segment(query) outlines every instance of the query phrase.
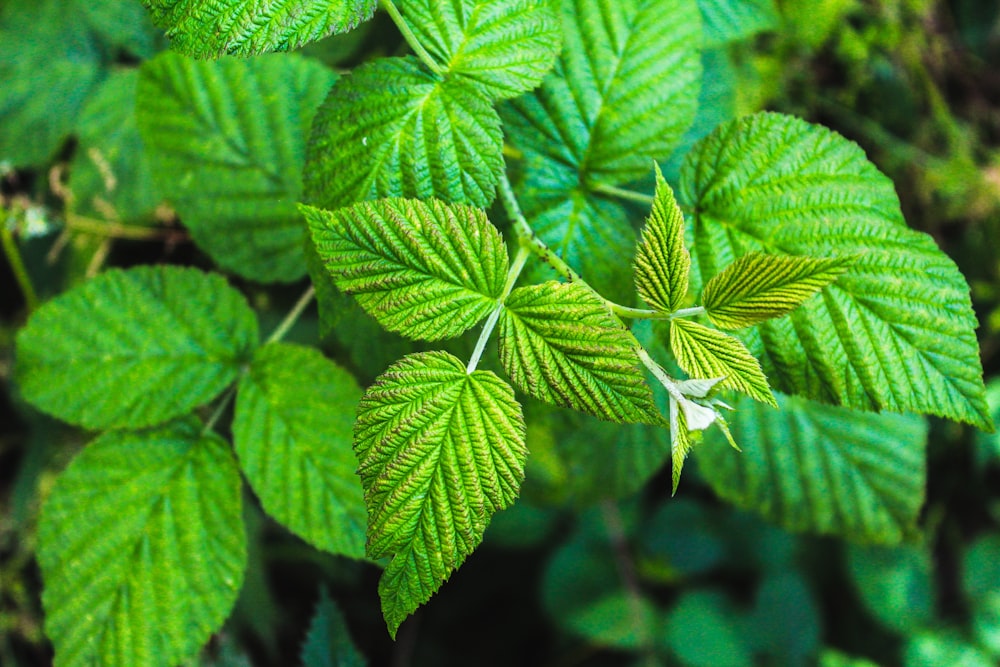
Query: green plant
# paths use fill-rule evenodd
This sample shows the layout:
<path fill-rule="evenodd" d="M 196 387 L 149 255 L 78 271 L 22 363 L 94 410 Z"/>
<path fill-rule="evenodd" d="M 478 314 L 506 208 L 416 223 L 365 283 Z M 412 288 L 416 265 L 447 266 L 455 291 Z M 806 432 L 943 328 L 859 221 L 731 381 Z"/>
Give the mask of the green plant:
<path fill-rule="evenodd" d="M 218 274 L 171 266 L 111 269 L 39 307 L 17 338 L 17 381 L 25 400 L 63 421 L 101 433 L 59 477 L 43 512 L 39 535 L 47 629 L 60 664 L 173 664 L 188 660 L 222 623 L 238 595 L 247 556 L 241 509 L 241 472 L 268 514 L 319 549 L 354 558 L 387 559 L 378 592 L 390 634 L 478 547 L 493 514 L 515 502 L 532 441 L 516 393 L 620 424 L 634 446 L 620 460 L 631 488 L 649 478 L 670 454 L 675 493 L 685 457 L 704 437 L 702 473 L 719 494 L 785 525 L 875 543 L 897 543 L 913 532 L 924 489 L 923 423 L 905 415 L 885 419 L 832 407 L 936 415 L 991 430 L 968 287 L 958 269 L 927 235 L 906 228 L 892 184 L 855 145 L 831 131 L 782 114 L 760 112 L 687 135 L 698 113 L 703 13 L 709 41 L 724 42 L 754 22 L 710 20 L 756 4 L 662 0 L 547 2 L 536 0 L 382 3 L 416 56 L 377 58 L 341 75 L 307 57 L 259 54 L 291 49 L 370 19 L 377 3 L 299 1 L 272 15 L 261 2 L 147 2 L 154 23 L 165 28 L 174 48 L 126 72 L 87 71 L 98 91 L 87 103 L 101 110 L 101 93 L 135 96 L 135 117 L 118 139 L 144 143 L 148 164 L 114 166 L 117 173 L 149 172 L 151 183 L 112 203 L 129 219 L 152 219 L 159 197 L 166 197 L 198 246 L 223 270 L 252 282 L 293 282 L 309 272 L 313 285 L 263 344 L 248 301 Z M 333 331 L 348 294 L 385 329 L 415 340 L 445 344 L 484 323 L 471 345 L 410 352 L 387 367 L 355 355 L 353 375 L 312 347 L 280 342 L 314 295 L 325 334 Z M 753 448 L 754 433 L 789 428 L 802 437 L 787 456 Z M 80 191 L 101 190 L 101 159 L 92 159 L 90 180 L 70 181 Z M 32 145 L 24 161 L 51 154 L 53 147 Z M 232 444 L 221 435 L 233 400 Z M 877 431 L 891 421 L 899 438 L 886 441 Z M 357 377 L 378 376 L 363 392 Z"/>

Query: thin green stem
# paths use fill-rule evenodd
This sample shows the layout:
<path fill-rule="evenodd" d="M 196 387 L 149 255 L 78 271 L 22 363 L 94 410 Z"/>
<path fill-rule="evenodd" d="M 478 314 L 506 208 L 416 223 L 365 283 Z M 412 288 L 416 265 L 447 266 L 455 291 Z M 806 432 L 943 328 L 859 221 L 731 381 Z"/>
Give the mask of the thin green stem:
<path fill-rule="evenodd" d="M 398 9 L 391 0 L 381 0 L 380 4 L 390 16 L 407 43 L 423 63 L 435 74 L 440 76 L 444 74 L 444 70 L 433 58 L 420 43 L 415 34 L 406 22 L 404 18 Z"/>
<path fill-rule="evenodd" d="M 649 354 L 645 349 L 639 346 L 636 351 L 640 359 L 643 364 L 665 388 L 670 396 L 679 402 L 686 400 L 674 381 L 664 370 Z"/>
<path fill-rule="evenodd" d="M 607 184 L 600 183 L 592 186 L 591 189 L 596 192 L 624 200 L 631 201 L 651 207 L 655 200 L 654 196 Z"/>
<path fill-rule="evenodd" d="M 282 321 L 267 339 L 265 344 L 278 342 L 286 335 L 313 299 L 315 294 L 315 289 L 311 285 L 302 295 Z M 239 383 L 234 383 L 223 396 L 202 429 L 202 436 L 212 431 L 234 399 Z"/>
<path fill-rule="evenodd" d="M 32 312 L 38 307 L 38 297 L 30 278 L 18 246 L 11 230 L 0 222 L 0 236 L 5 254 L 23 295 L 28 312 Z"/>
<path fill-rule="evenodd" d="M 288 332 L 311 302 L 315 295 L 315 289 L 311 285 L 302 295 L 283 320 L 267 339 L 266 343 L 273 343 L 281 340 Z"/>
<path fill-rule="evenodd" d="M 508 273 L 503 290 L 496 307 L 490 314 L 480 334 L 467 367 L 467 373 L 472 374 L 477 368 L 485 349 L 487 343 L 497 323 L 505 302 L 524 267 L 528 257 L 532 253 L 528 247 L 520 246 Z"/>
<path fill-rule="evenodd" d="M 66 228 L 75 231 L 105 237 L 132 240 L 160 240 L 176 233 L 170 230 L 129 225 L 111 222 L 106 222 L 74 214 L 67 214 L 65 220 Z"/>

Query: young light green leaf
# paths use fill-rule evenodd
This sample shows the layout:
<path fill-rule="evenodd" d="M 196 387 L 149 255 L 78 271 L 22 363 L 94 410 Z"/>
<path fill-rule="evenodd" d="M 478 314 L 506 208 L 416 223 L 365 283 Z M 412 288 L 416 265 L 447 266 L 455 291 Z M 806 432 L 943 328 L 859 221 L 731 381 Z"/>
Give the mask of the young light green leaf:
<path fill-rule="evenodd" d="M 425 70 L 417 59 L 411 57 L 383 59 L 361 66 L 337 82 L 318 111 L 311 135 L 304 178 L 307 202 L 330 210 L 379 196 L 436 197 L 447 201 L 485 207 L 494 199 L 496 183 L 503 168 L 503 138 L 500 121 L 489 97 L 473 84 L 454 77 L 442 79 Z"/>
<path fill-rule="evenodd" d="M 640 296 L 652 307 L 665 312 L 672 312 L 680 308 L 687 293 L 690 256 L 685 246 L 684 218 L 671 189 L 657 167 L 656 172 L 656 188 L 654 202 L 637 249 L 635 263 L 635 283 Z"/>
<path fill-rule="evenodd" d="M 622 423 L 664 423 L 653 402 L 652 393 L 644 378 L 636 351 L 637 342 L 591 290 L 581 284 L 550 282 L 515 289 L 508 298 L 500 318 L 499 349 L 502 364 L 516 386 L 529 395 L 552 404 L 577 409 L 606 420 Z"/>
<path fill-rule="evenodd" d="M 270 344 L 258 350 L 248 372 L 240 381 L 233 426 L 234 446 L 244 473 L 268 514 L 310 543 L 323 550 L 356 558 L 364 557 L 366 516 L 361 486 L 356 474 L 352 443 L 353 414 L 362 393 L 354 379 L 315 349 L 287 344 Z"/>
<path fill-rule="evenodd" d="M 449 205 L 439 200 L 381 199 L 331 211 L 302 206 L 319 256 L 341 290 L 357 297 L 359 304 L 386 328 L 414 339 L 439 340 L 460 335 L 487 316 L 497 305 L 503 289 L 508 266 L 508 259 L 503 239 L 481 210 L 462 205 Z"/>
<path fill-rule="evenodd" d="M 201 435 L 201 423 L 189 418 L 154 431 L 107 433 L 88 445 L 59 478 L 41 513 L 38 556 L 44 583 L 45 628 L 54 645 L 56 667 L 72 667 L 89 665 L 170 667 L 189 661 L 224 621 L 236 600 L 246 564 L 246 540 L 241 517 L 241 479 L 227 444 L 215 435 Z"/>
<path fill-rule="evenodd" d="M 727 334 L 688 320 L 676 319 L 670 322 L 670 345 L 678 364 L 691 377 L 701 379 L 724 378 L 719 386 L 744 393 L 756 400 L 774 406 L 776 402 L 758 360 L 749 352 L 741 341 Z"/>
<path fill-rule="evenodd" d="M 779 23 L 779 15 L 773 0 L 697 0 L 703 17 L 704 39 L 705 46 L 717 46 L 730 42 L 745 39 L 760 32 L 778 27 Z"/>
<path fill-rule="evenodd" d="M 694 118 L 700 81 L 700 16 L 695 0 L 561 0 L 564 48 L 553 72 L 534 93 L 520 97 L 505 109 L 504 120 L 512 143 L 526 154 L 542 155 L 550 161 L 571 166 L 581 184 L 621 184 L 647 175 L 651 160 L 666 159 Z"/>
<path fill-rule="evenodd" d="M 258 342 L 257 320 L 244 299 L 219 276 L 187 268 L 142 266 L 128 270 L 111 270 L 58 297 L 38 309 L 18 336 L 16 375 L 23 397 L 41 410 L 70 423 L 91 429 L 136 428 L 154 425 L 182 415 L 212 399 L 236 378 L 242 364 L 249 358 Z"/>
<path fill-rule="evenodd" d="M 706 283 L 702 296 L 702 301 L 708 315 L 714 324 L 724 329 L 739 329 L 787 314 L 795 309 L 811 296 L 834 281 L 849 268 L 856 258 L 848 256 L 823 259 L 801 256 L 797 257 L 774 255 L 753 252 L 742 256 Z"/>
<path fill-rule="evenodd" d="M 393 637 L 405 617 L 429 599 L 449 575 L 480 544 L 491 515 L 513 503 L 522 480 L 526 455 L 524 419 L 511 387 L 490 372 L 481 370 L 468 374 L 462 361 L 443 351 L 409 355 L 390 367 L 366 392 L 359 407 L 355 431 L 355 449 L 369 514 L 368 555 L 373 558 L 392 557 L 382 576 L 379 591 L 388 628 Z"/>
<path fill-rule="evenodd" d="M 927 426 L 923 419 L 911 416 L 869 414 L 778 395 L 779 410 L 747 400 L 739 401 L 730 424 L 736 440 L 744 446 L 741 454 L 734 454 L 722 435 L 714 429 L 706 432 L 706 441 L 698 449 L 699 471 L 720 496 L 792 530 L 838 535 L 858 542 L 896 544 L 913 532 L 924 499 L 926 470 L 925 453 Z"/>
<path fill-rule="evenodd" d="M 378 0 L 293 0 L 282 2 L 267 0 L 142 0 L 143 5 L 150 11 L 155 24 L 165 29 L 174 49 L 194 58 L 215 58 L 226 54 L 249 56 L 274 51 L 289 51 L 331 34 L 345 32 L 372 17 Z"/>
<path fill-rule="evenodd" d="M 141 66 L 137 110 L 140 131 L 153 159 L 157 184 L 177 210 L 196 243 L 221 266 L 244 277 L 263 282 L 296 280 L 304 275 L 303 225 L 294 203 L 301 198 L 306 137 L 316 109 L 334 81 L 334 74 L 319 63 L 293 55 L 264 57 L 246 61 L 225 59 L 214 62 L 198 62 L 168 52 Z"/>
<path fill-rule="evenodd" d="M 785 115 L 767 113 L 750 116 L 722 126 L 690 153 L 681 174 L 680 200 L 693 209 L 692 282 L 694 292 L 734 259 L 753 252 L 829 257 L 858 256 L 850 271 L 786 317 L 762 323 L 742 335 L 775 388 L 842 405 L 871 410 L 917 411 L 990 427 L 969 288 L 954 263 L 940 251 L 929 236 L 906 228 L 892 183 L 867 160 L 859 147 L 828 130 Z"/>
<path fill-rule="evenodd" d="M 475 81 L 487 95 L 495 99 L 514 97 L 537 86 L 552 66 L 558 53 L 561 39 L 559 19 L 546 0 L 460 0 L 456 2 L 438 2 L 434 0 L 402 0 L 401 7 L 420 43 L 450 72 Z"/>
<path fill-rule="evenodd" d="M 669 407 L 669 418 L 671 441 L 672 485 L 672 495 L 676 494 L 685 460 L 695 444 L 692 435 L 688 429 L 686 416 L 678 401 L 672 400 Z"/>

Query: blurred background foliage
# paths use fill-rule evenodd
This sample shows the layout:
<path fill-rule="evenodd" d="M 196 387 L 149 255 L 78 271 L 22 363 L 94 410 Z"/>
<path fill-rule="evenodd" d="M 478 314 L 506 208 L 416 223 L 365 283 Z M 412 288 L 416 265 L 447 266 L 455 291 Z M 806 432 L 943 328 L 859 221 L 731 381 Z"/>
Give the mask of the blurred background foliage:
<path fill-rule="evenodd" d="M 1000 663 L 1000 437 L 933 419 L 926 424 L 928 484 L 920 534 L 893 548 L 854 545 L 832 538 L 793 534 L 718 500 L 697 468 L 712 458 L 695 456 L 677 498 L 669 498 L 669 469 L 656 471 L 670 447 L 665 434 L 646 427 L 613 427 L 579 415 L 531 404 L 529 411 L 531 461 L 522 501 L 495 518 L 483 546 L 391 644 L 377 607 L 375 567 L 318 553 L 268 519 L 252 497 L 245 503 L 251 550 L 247 582 L 233 615 L 199 660 L 202 665 L 295 665 L 318 603 L 304 656 L 305 664 L 627 666 L 738 667 L 756 665 L 983 667 Z M 0 0 L 0 320 L 0 666 L 49 665 L 52 654 L 43 634 L 39 574 L 33 558 L 38 510 L 54 478 L 88 438 L 34 411 L 19 400 L 11 379 L 14 335 L 34 305 L 107 267 L 162 261 L 210 267 L 156 191 L 134 120 L 135 66 L 167 46 L 136 0 Z M 706 19 L 705 80 L 702 109 L 687 146 L 726 119 L 765 108 L 789 112 L 831 127 L 859 143 L 896 184 L 909 225 L 932 234 L 971 283 L 992 409 L 1000 419 L 1000 4 L 993 0 L 745 0 L 739 16 L 714 13 L 718 0 L 700 0 Z M 382 331 L 347 301 L 337 322 L 321 322 L 314 312 L 301 320 L 290 338 L 323 348 L 366 383 L 411 345 Z M 405 49 L 391 23 L 382 14 L 349 34 L 312 44 L 305 53 L 339 69 Z M 303 286 L 272 287 L 237 281 L 266 323 L 278 323 Z M 900 433 L 883 433 L 884 442 L 914 435 L 912 420 L 903 420 Z M 774 427 L 766 437 L 786 440 L 795 434 Z M 345 633 L 353 637 L 358 652 L 344 648 Z M 676 157 L 663 166 L 669 176 L 680 162 Z M 331 645 L 342 662 L 329 662 Z"/>

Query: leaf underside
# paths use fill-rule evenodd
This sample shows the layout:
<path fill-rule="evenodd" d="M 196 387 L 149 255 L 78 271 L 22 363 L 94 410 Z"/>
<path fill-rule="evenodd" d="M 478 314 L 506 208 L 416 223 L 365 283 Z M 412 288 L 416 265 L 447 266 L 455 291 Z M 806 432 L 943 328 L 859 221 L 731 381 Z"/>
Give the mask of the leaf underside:
<path fill-rule="evenodd" d="M 508 268 L 508 259 L 503 239 L 481 210 L 461 205 L 448 205 L 438 200 L 385 199 L 361 203 L 332 212 L 302 206 L 317 252 L 339 289 L 356 296 L 360 305 L 386 328 L 414 339 L 439 340 L 459 335 L 476 324 L 498 305 Z"/>
<path fill-rule="evenodd" d="M 360 402 L 355 430 L 355 448 L 369 516 L 368 555 L 372 558 L 391 557 L 378 587 L 389 632 L 394 636 L 400 623 L 432 594 L 480 543 L 491 515 L 513 503 L 523 478 L 526 455 L 524 419 L 510 387 L 488 370 L 468 373 L 461 361 L 444 351 L 411 354 L 389 367 L 368 390 Z"/>
<path fill-rule="evenodd" d="M 506 301 L 499 323 L 499 349 L 501 362 L 514 383 L 519 389 L 540 400 L 553 404 L 580 410 L 597 417 L 613 422 L 661 424 L 663 420 L 653 403 L 652 393 L 645 379 L 635 350 L 637 343 L 595 294 L 582 284 L 550 282 L 515 289 Z"/>
<path fill-rule="evenodd" d="M 776 389 L 854 408 L 928 413 L 990 428 L 969 289 L 954 263 L 937 248 L 930 236 L 906 228 L 892 183 L 869 162 L 861 149 L 833 132 L 785 115 L 764 112 L 724 125 L 697 146 L 688 157 L 681 174 L 680 199 L 693 210 L 692 289 L 697 293 L 709 278 L 740 257 L 753 252 L 820 257 L 858 256 L 850 271 L 786 317 L 765 322 L 740 334 Z"/>

